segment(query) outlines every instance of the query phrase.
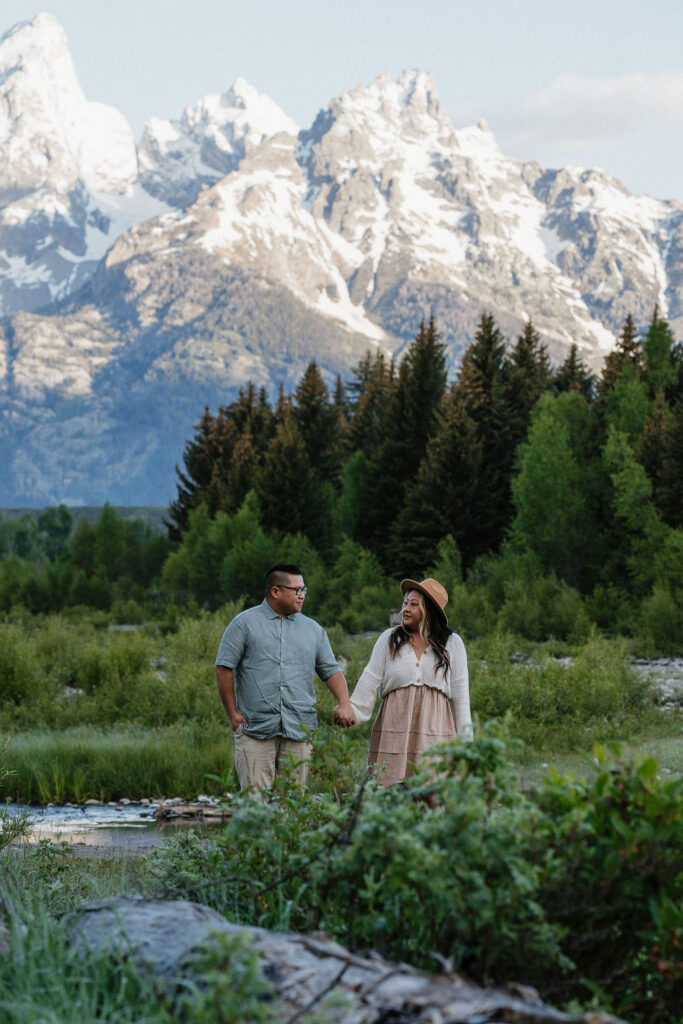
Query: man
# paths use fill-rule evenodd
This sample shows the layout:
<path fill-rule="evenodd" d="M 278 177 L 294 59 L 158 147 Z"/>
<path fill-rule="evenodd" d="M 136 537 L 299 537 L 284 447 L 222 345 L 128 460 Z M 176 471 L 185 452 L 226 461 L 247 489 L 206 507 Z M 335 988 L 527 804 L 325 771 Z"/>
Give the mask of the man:
<path fill-rule="evenodd" d="M 270 786 L 291 753 L 298 765 L 294 774 L 303 785 L 306 781 L 311 750 L 304 727 L 313 730 L 317 725 L 313 677 L 316 672 L 339 701 L 333 719 L 343 727 L 355 723 L 345 678 L 333 655 L 326 632 L 317 622 L 301 614 L 306 591 L 301 571 L 297 566 L 280 564 L 267 572 L 264 602 L 235 616 L 224 632 L 216 660 L 215 670 L 219 694 L 235 735 L 235 760 L 241 788 L 253 787 L 259 791 Z"/>

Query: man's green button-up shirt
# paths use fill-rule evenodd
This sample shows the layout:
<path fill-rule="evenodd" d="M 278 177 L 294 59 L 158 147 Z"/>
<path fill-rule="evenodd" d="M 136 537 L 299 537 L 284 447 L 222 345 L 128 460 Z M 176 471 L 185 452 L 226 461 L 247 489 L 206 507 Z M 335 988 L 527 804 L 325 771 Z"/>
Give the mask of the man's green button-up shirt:
<path fill-rule="evenodd" d="M 281 618 L 265 600 L 259 605 L 240 613 L 230 623 L 223 634 L 215 664 L 232 669 L 235 674 L 237 707 L 249 724 L 244 733 L 258 739 L 265 739 L 280 735 L 293 740 L 302 740 L 306 736 L 302 725 L 313 730 L 317 725 L 313 679 L 316 672 L 323 681 L 341 669 L 335 659 L 325 630 L 312 619 L 298 612 Z"/>

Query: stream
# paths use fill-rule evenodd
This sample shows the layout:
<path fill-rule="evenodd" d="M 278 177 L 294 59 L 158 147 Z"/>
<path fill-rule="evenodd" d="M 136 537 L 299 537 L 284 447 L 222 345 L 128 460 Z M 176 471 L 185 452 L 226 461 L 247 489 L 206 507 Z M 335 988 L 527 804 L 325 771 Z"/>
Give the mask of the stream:
<path fill-rule="evenodd" d="M 109 802 L 90 801 L 81 806 L 72 804 L 32 807 L 11 803 L 6 805 L 11 816 L 27 810 L 31 811 L 34 826 L 30 836 L 16 842 L 16 846 L 34 845 L 43 840 L 68 843 L 83 856 L 149 852 L 153 848 L 160 845 L 180 828 L 197 827 L 207 828 L 216 826 L 217 821 L 182 813 L 187 803 L 177 798 L 163 802 L 169 817 L 154 818 L 160 803 L 152 800 Z M 200 797 L 191 805 L 202 804 L 209 817 L 218 802 L 210 797 Z"/>

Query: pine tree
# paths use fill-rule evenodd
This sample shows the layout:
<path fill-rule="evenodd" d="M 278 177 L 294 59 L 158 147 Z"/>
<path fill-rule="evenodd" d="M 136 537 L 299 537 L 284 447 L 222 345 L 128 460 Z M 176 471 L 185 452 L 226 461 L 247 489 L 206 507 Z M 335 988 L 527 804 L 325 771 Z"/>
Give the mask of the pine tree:
<path fill-rule="evenodd" d="M 236 511 L 253 485 L 254 475 L 263 461 L 266 449 L 275 428 L 275 418 L 263 388 L 258 391 L 250 381 L 238 394 L 236 401 L 220 408 L 216 416 L 212 415 L 207 406 L 200 422 L 195 429 L 195 437 L 187 444 L 183 457 L 185 472 L 176 467 L 178 479 L 178 497 L 169 506 L 170 521 L 167 525 L 172 536 L 178 539 L 189 526 L 189 512 L 203 503 L 212 518 L 219 511 Z"/>
<path fill-rule="evenodd" d="M 660 492 L 663 472 L 667 457 L 667 447 L 673 416 L 665 400 L 664 393 L 661 389 L 655 396 L 636 447 L 636 454 L 644 469 L 653 487 L 653 496 L 655 504 L 659 506 Z"/>
<path fill-rule="evenodd" d="M 529 319 L 510 354 L 509 379 L 509 425 L 514 436 L 512 442 L 516 446 L 526 435 L 530 420 L 531 410 L 543 392 L 550 388 L 552 375 L 546 346 L 541 342 L 540 336 Z"/>
<path fill-rule="evenodd" d="M 341 468 L 352 452 L 351 443 L 351 426 L 348 401 L 344 384 L 340 374 L 336 380 L 333 401 L 333 407 L 335 414 L 336 436 L 336 450 L 338 464 Z"/>
<path fill-rule="evenodd" d="M 615 349 L 606 356 L 602 374 L 599 384 L 599 396 L 602 401 L 619 380 L 625 367 L 630 366 L 634 368 L 637 376 L 643 378 L 645 371 L 642 350 L 635 325 L 630 312 L 626 318 L 618 339 Z"/>
<path fill-rule="evenodd" d="M 473 343 L 465 353 L 457 386 L 457 392 L 463 403 L 464 410 L 473 421 L 481 454 L 481 469 L 472 498 L 472 514 L 478 527 L 468 538 L 457 538 L 467 565 L 479 554 L 496 551 L 499 547 L 512 514 L 510 483 L 513 468 L 515 449 L 519 439 L 519 426 L 510 421 L 510 365 L 506 355 L 504 337 L 490 314 L 483 314 Z"/>
<path fill-rule="evenodd" d="M 479 526 L 477 504 L 479 481 L 483 475 L 482 450 L 475 423 L 468 413 L 456 389 L 452 388 L 443 405 L 436 432 L 430 442 L 416 478 L 407 488 L 404 503 L 394 528 L 392 550 L 394 571 L 409 576 L 425 572 L 436 560 L 439 542 L 448 534 L 452 535 L 460 548 L 467 544 L 468 552 L 484 546 L 478 542 Z"/>
<path fill-rule="evenodd" d="M 651 397 L 659 391 L 666 393 L 670 392 L 677 382 L 676 349 L 675 339 L 667 321 L 660 316 L 657 305 L 643 341 L 642 350 L 646 371 L 646 377 Z"/>
<path fill-rule="evenodd" d="M 552 379 L 552 384 L 556 393 L 573 392 L 581 394 L 589 402 L 593 400 L 596 390 L 596 378 L 586 367 L 578 354 L 578 347 L 575 343 L 571 345 L 569 353 L 566 359 L 556 371 Z"/>
<path fill-rule="evenodd" d="M 683 527 L 683 397 L 671 409 L 663 440 L 663 449 L 661 455 L 661 468 L 657 488 L 657 502 L 663 518 L 669 526 L 678 528 Z"/>
<path fill-rule="evenodd" d="M 388 567 L 393 552 L 392 527 L 399 514 L 408 486 L 413 484 L 430 438 L 436 428 L 438 410 L 444 395 L 446 382 L 445 348 L 441 343 L 432 317 L 427 327 L 423 324 L 400 364 L 395 389 L 380 427 L 381 442 L 368 462 L 363 518 L 359 521 L 359 540 L 372 549 Z"/>
<path fill-rule="evenodd" d="M 312 467 L 322 481 L 337 484 L 341 466 L 341 439 L 339 435 L 339 411 L 330 403 L 328 389 L 323 379 L 316 362 L 312 361 L 307 368 L 295 391 L 294 404 L 294 415 Z"/>
<path fill-rule="evenodd" d="M 332 528 L 333 493 L 330 485 L 322 482 L 312 465 L 293 409 L 285 409 L 283 419 L 269 445 L 264 462 L 257 476 L 256 489 L 264 529 L 287 533 L 304 533 L 320 552 L 329 553 L 333 539 Z"/>
<path fill-rule="evenodd" d="M 172 537 L 177 540 L 187 530 L 189 523 L 189 512 L 204 500 L 211 504 L 210 492 L 216 464 L 220 456 L 221 447 L 217 422 L 206 406 L 200 422 L 195 427 L 194 438 L 187 443 L 183 456 L 184 472 L 176 465 L 178 496 L 169 506 L 170 521 L 165 521 Z"/>
<path fill-rule="evenodd" d="M 278 389 L 278 395 L 275 408 L 275 415 L 276 423 L 279 424 L 283 422 L 286 410 L 291 407 L 291 398 L 285 394 L 283 382 L 280 382 Z"/>
<path fill-rule="evenodd" d="M 352 371 L 353 376 L 346 386 L 350 421 L 350 431 L 349 442 L 352 451 L 362 451 L 366 459 L 372 458 L 379 446 L 384 433 L 385 424 L 396 384 L 395 368 L 393 362 L 387 359 L 383 353 L 378 351 L 374 356 L 369 352 Z"/>
<path fill-rule="evenodd" d="M 473 343 L 467 350 L 464 355 L 458 381 L 458 389 L 464 400 L 469 413 L 482 420 L 488 415 L 501 414 L 508 380 L 508 366 L 506 357 L 505 340 L 492 315 L 484 313 L 481 318 Z"/>

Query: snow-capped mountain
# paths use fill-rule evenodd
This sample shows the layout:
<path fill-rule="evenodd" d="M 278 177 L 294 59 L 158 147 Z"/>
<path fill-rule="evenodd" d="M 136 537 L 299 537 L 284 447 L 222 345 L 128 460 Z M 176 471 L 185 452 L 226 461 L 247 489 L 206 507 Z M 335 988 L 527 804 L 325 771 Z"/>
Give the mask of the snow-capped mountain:
<path fill-rule="evenodd" d="M 5 318 L 0 347 L 0 384 L 4 409 L 0 448 L 10 469 L 0 487 L 0 503 L 108 500 L 153 503 L 173 496 L 173 467 L 205 401 L 215 407 L 250 378 L 273 392 L 281 381 L 290 389 L 314 356 L 329 375 L 352 367 L 370 345 L 398 353 L 433 312 L 455 368 L 483 310 L 490 311 L 511 338 L 530 315 L 556 360 L 576 341 L 586 361 L 598 367 L 628 312 L 644 324 L 657 303 L 676 331 L 683 329 L 683 206 L 629 194 L 619 182 L 597 170 L 573 167 L 555 171 L 504 157 L 486 124 L 456 130 L 441 107 L 433 77 L 421 71 L 404 72 L 395 83 L 385 75 L 332 101 L 305 131 L 241 78 L 225 94 L 209 96 L 186 108 L 177 121 L 150 120 L 137 150 L 126 122 L 115 110 L 85 101 L 61 29 L 50 15 L 41 15 L 0 39 L 0 301 Z"/>
<path fill-rule="evenodd" d="M 133 134 L 123 115 L 111 107 L 87 101 L 79 85 L 62 28 L 50 14 L 41 14 L 31 21 L 16 25 L 0 38 L 0 308 L 4 314 L 20 310 L 35 309 L 72 292 L 89 277 L 113 240 L 135 223 L 166 208 L 137 184 L 137 158 Z"/>
<path fill-rule="evenodd" d="M 238 78 L 224 95 L 210 95 L 187 107 L 178 121 L 153 118 L 146 125 L 138 150 L 140 181 L 149 193 L 175 206 L 185 206 L 194 201 L 203 185 L 214 183 L 236 168 L 245 155 L 265 139 L 282 131 L 296 135 L 299 127 L 272 100 L 261 94 L 242 78 Z"/>

